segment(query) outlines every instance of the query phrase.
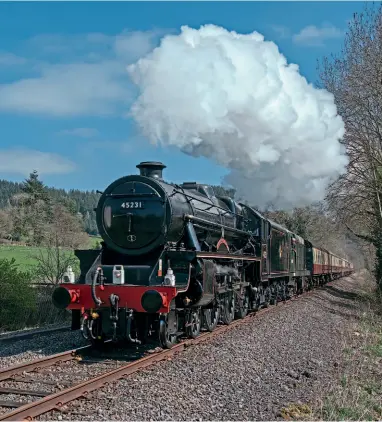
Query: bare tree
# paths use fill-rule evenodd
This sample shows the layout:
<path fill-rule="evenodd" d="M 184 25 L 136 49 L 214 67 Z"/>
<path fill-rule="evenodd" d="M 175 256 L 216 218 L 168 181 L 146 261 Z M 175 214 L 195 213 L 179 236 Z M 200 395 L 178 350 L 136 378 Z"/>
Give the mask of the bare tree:
<path fill-rule="evenodd" d="M 327 198 L 331 208 L 347 229 L 368 245 L 374 247 L 376 256 L 375 273 L 378 283 L 382 286 L 382 110 L 382 8 L 367 4 L 363 13 L 355 14 L 348 27 L 344 45 L 340 55 L 324 59 L 319 66 L 320 78 L 323 86 L 334 94 L 338 112 L 344 119 L 346 130 L 343 142 L 349 157 L 348 171 L 330 186 Z"/>
<path fill-rule="evenodd" d="M 13 223 L 11 215 L 9 211 L 10 210 L 0 210 L 0 238 L 4 239 L 9 237 L 11 235 L 12 231 Z"/>
<path fill-rule="evenodd" d="M 334 253 L 349 259 L 355 264 L 357 268 L 361 268 L 365 266 L 365 260 L 369 259 L 370 255 L 369 250 L 362 250 L 359 239 L 350 233 L 331 211 L 326 202 L 320 202 L 301 208 L 295 208 L 291 211 L 276 210 L 274 209 L 262 212 L 265 216 L 287 228 L 294 233 L 312 242 L 315 246 L 324 248 Z M 368 263 L 370 266 L 370 259 Z"/>
<path fill-rule="evenodd" d="M 61 281 L 69 265 L 70 266 L 76 268 L 78 264 L 78 260 L 73 253 L 73 249 L 78 248 L 88 243 L 88 236 L 83 232 L 79 218 L 67 211 L 65 207 L 61 205 L 56 205 L 52 207 L 52 222 L 45 227 L 44 236 L 42 247 L 38 248 L 32 255 L 37 262 L 36 269 L 36 276 L 39 280 L 55 284 Z"/>

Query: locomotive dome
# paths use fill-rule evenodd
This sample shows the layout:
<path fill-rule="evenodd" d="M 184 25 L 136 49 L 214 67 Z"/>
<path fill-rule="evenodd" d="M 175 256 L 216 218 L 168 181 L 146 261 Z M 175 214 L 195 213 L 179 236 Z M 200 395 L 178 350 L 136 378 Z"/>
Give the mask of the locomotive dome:
<path fill-rule="evenodd" d="M 102 194 L 97 207 L 96 214 L 98 230 L 108 247 L 120 253 L 126 253 L 132 255 L 136 255 L 148 252 L 163 243 L 164 239 L 166 223 L 166 194 L 163 188 L 163 180 L 162 173 L 165 166 L 162 162 L 146 161 L 135 166 L 140 170 L 140 175 L 133 175 L 125 176 L 111 183 Z"/>

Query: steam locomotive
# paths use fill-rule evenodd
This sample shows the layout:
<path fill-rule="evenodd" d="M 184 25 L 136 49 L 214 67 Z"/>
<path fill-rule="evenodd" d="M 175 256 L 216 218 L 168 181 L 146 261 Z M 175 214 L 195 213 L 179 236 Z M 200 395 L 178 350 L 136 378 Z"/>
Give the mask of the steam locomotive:
<path fill-rule="evenodd" d="M 353 272 L 353 265 L 348 261 L 312 244 L 307 240 L 266 218 L 254 209 L 227 196 L 217 196 L 211 186 L 190 182 L 179 185 L 165 182 L 161 174 L 166 166 L 159 162 L 143 162 L 136 166 L 141 174 L 125 176 L 111 183 L 101 195 L 96 211 L 97 226 L 103 240 L 101 249 L 74 251 L 80 262 L 80 277 L 73 283 L 61 283 L 53 293 L 52 300 L 56 307 L 70 309 L 72 313 L 72 329 L 80 329 L 84 336 L 96 344 L 107 339 L 124 340 L 134 343 L 142 343 L 151 339 L 158 340 L 163 348 L 171 348 L 182 336 L 197 338 L 202 328 L 213 331 L 219 323 L 229 324 L 236 318 L 243 318 L 251 311 L 287 300 L 293 295 Z"/>

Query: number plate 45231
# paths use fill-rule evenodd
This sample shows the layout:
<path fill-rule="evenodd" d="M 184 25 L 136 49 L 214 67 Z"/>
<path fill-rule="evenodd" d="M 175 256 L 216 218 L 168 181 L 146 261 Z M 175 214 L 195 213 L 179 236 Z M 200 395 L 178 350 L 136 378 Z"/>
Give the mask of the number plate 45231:
<path fill-rule="evenodd" d="M 144 202 L 140 201 L 130 201 L 128 202 L 124 202 L 121 204 L 121 208 L 128 209 L 140 209 L 144 208 Z"/>

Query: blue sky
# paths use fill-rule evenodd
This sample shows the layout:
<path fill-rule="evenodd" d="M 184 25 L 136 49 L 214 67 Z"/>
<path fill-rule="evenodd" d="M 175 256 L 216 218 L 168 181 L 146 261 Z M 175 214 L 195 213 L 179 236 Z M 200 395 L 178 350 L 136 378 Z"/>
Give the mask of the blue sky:
<path fill-rule="evenodd" d="M 314 84 L 317 80 L 316 59 L 340 50 L 347 23 L 353 14 L 363 8 L 363 2 L 197 2 L 193 3 L 179 2 L 117 2 L 19 3 L 0 3 L 0 178 L 19 181 L 35 168 L 39 170 L 46 184 L 62 188 L 93 189 L 103 190 L 107 184 L 121 176 L 136 172 L 135 165 L 144 160 L 161 160 L 169 167 L 165 171 L 166 178 L 173 181 L 196 180 L 217 185 L 227 170 L 203 158 L 192 158 L 175 149 L 153 147 L 140 133 L 128 116 L 129 108 L 137 93 L 126 72 L 126 66 L 149 52 L 166 33 L 178 33 L 182 24 L 197 28 L 208 22 L 240 33 L 261 32 L 267 40 L 275 42 L 288 61 L 299 65 L 301 74 Z"/>

